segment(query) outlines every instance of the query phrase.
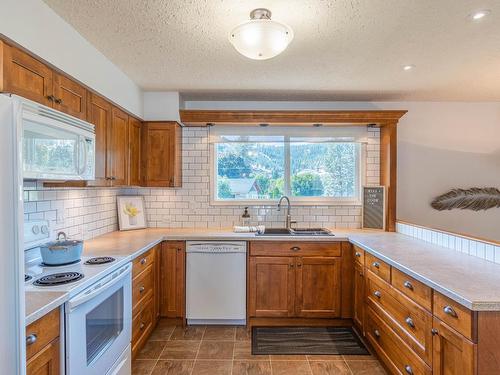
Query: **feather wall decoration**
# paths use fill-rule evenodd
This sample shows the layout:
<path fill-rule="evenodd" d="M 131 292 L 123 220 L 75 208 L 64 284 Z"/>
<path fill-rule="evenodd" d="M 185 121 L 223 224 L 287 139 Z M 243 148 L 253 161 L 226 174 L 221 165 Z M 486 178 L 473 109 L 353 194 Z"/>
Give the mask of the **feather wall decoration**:
<path fill-rule="evenodd" d="M 475 211 L 486 210 L 492 208 L 500 208 L 500 190 L 493 187 L 486 187 L 488 188 L 453 189 L 447 193 L 444 194 L 437 197 L 431 202 L 431 206 L 435 209 L 441 211 L 455 209 L 467 209 Z"/>

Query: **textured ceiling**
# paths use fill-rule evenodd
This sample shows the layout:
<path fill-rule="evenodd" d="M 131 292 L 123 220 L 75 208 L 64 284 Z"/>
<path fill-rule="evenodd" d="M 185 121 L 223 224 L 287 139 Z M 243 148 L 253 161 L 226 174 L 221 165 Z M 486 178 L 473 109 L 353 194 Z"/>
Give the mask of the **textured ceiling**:
<path fill-rule="evenodd" d="M 500 100 L 500 0 L 254 0 L 44 0 L 48 5 L 71 24 L 98 49 L 145 90 L 173 90 L 182 92 L 185 98 L 267 99 L 358 100 Z M 268 7 L 273 13 L 273 18 L 286 23 L 294 29 L 295 37 L 287 50 L 276 58 L 264 61 L 254 61 L 237 54 L 226 37 L 232 27 L 246 20 L 250 11 L 258 7 Z M 492 9 L 492 14 L 480 22 L 473 22 L 466 16 L 476 9 Z M 417 68 L 407 73 L 401 69 L 404 64 L 414 64 Z"/>

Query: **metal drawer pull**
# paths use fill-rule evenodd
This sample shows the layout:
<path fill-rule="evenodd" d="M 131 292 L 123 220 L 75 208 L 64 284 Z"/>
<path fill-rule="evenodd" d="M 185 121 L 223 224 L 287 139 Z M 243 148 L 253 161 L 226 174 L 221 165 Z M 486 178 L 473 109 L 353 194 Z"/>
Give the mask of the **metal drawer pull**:
<path fill-rule="evenodd" d="M 373 261 L 372 266 L 376 268 L 380 268 L 380 263 L 378 262 L 374 262 Z"/>
<path fill-rule="evenodd" d="M 298 269 L 299 268 L 302 267 L 302 264 L 298 263 L 300 264 L 297 264 Z"/>
<path fill-rule="evenodd" d="M 458 316 L 454 309 L 450 306 L 445 306 L 443 309 L 444 313 L 451 316 L 455 318 L 459 317 Z"/>
<path fill-rule="evenodd" d="M 377 290 L 377 291 L 374 292 L 374 294 L 377 298 L 381 298 L 381 292 Z"/>
<path fill-rule="evenodd" d="M 296 246 L 294 246 L 290 248 L 290 250 L 295 251 L 299 251 L 300 249 L 300 247 Z"/>
<path fill-rule="evenodd" d="M 406 323 L 409 327 L 414 328 L 415 328 L 415 326 L 414 322 L 411 317 L 407 317 L 405 320 Z"/>
<path fill-rule="evenodd" d="M 145 326 L 145 325 L 142 321 L 140 325 L 140 330 L 143 330 Z"/>
<path fill-rule="evenodd" d="M 37 335 L 35 334 L 31 334 L 26 337 L 26 345 L 30 345 L 34 344 L 37 340 Z"/>
<path fill-rule="evenodd" d="M 405 368 L 406 373 L 410 375 L 413 375 L 413 371 L 411 367 L 412 366 L 406 365 Z"/>
<path fill-rule="evenodd" d="M 374 330 L 374 334 L 378 339 L 380 337 L 380 333 L 378 329 L 376 329 Z"/>
<path fill-rule="evenodd" d="M 432 328 L 431 331 L 432 335 L 437 335 L 439 333 L 437 329 L 436 328 Z"/>
<path fill-rule="evenodd" d="M 62 104 L 63 102 L 64 101 L 60 98 L 56 98 L 55 101 L 56 104 Z"/>
<path fill-rule="evenodd" d="M 147 258 L 142 258 L 140 262 L 142 266 L 143 265 L 146 264 L 147 260 Z"/>
<path fill-rule="evenodd" d="M 294 268 L 294 265 L 293 264 L 289 264 L 289 268 L 292 269 Z"/>
<path fill-rule="evenodd" d="M 355 256 L 359 258 L 360 256 L 361 258 L 361 253 L 357 252 L 356 251 Z"/>
<path fill-rule="evenodd" d="M 403 285 L 404 285 L 405 288 L 412 290 L 414 289 L 412 283 L 409 281 L 405 281 Z"/>
<path fill-rule="evenodd" d="M 139 291 L 141 294 L 145 291 L 145 287 L 143 286 L 141 286 L 139 290 Z"/>

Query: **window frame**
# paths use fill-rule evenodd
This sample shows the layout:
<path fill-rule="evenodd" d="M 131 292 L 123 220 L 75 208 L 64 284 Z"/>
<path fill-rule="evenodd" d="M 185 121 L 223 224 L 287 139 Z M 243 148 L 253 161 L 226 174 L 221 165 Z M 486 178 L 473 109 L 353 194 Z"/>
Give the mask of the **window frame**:
<path fill-rule="evenodd" d="M 356 197 L 352 198 L 332 197 L 295 197 L 291 195 L 290 186 L 291 179 L 290 170 L 290 142 L 285 142 L 284 162 L 285 182 L 285 190 L 290 192 L 290 196 L 285 193 L 293 204 L 304 206 L 357 206 L 362 205 L 362 188 L 366 183 L 366 160 L 367 150 L 366 143 L 362 142 L 349 142 L 352 143 L 359 143 L 358 161 L 356 164 L 356 173 L 358 180 Z M 210 197 L 210 205 L 219 206 L 264 206 L 276 204 L 277 199 L 238 199 L 226 200 L 217 198 L 217 166 L 216 149 L 217 143 L 209 143 L 210 163 L 209 189 Z"/>

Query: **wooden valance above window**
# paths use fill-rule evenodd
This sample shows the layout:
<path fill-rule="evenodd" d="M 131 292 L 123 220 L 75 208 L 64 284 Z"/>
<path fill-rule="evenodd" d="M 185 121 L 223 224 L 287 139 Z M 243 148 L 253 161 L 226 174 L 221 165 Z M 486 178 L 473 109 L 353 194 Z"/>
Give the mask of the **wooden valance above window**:
<path fill-rule="evenodd" d="M 353 110 L 317 111 L 289 111 L 215 110 L 180 110 L 180 118 L 185 127 L 195 127 L 217 125 L 248 126 L 257 126 L 261 124 L 295 126 L 304 126 L 318 124 L 329 126 L 357 125 L 362 126 L 372 125 L 381 128 L 380 135 L 380 185 L 385 186 L 387 194 L 386 205 L 386 231 L 396 231 L 396 196 L 397 174 L 397 124 L 401 117 L 406 114 L 407 110 Z"/>
<path fill-rule="evenodd" d="M 281 111 L 269 110 L 265 111 L 241 110 L 180 110 L 180 118 L 182 123 L 187 127 L 194 126 L 220 125 L 247 126 L 263 124 L 292 126 L 297 125 L 303 126 L 316 124 L 329 125 L 368 125 L 383 126 L 390 123 L 397 123 L 399 120 L 407 111 L 403 110 L 354 110 L 318 111 Z"/>

